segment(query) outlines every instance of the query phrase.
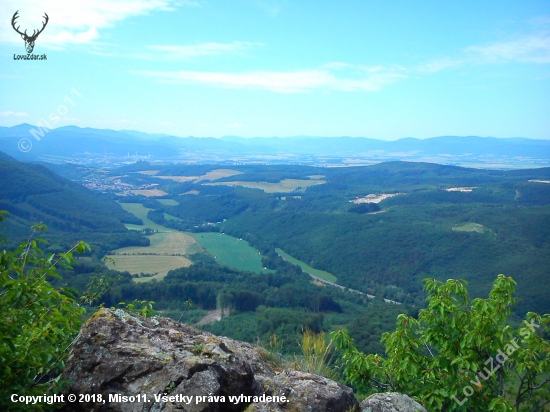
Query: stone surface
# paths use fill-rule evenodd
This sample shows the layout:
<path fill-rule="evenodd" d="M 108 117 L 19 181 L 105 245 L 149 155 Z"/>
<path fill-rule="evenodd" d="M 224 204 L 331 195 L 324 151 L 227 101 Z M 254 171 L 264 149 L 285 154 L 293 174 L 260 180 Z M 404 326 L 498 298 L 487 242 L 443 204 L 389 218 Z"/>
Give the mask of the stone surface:
<path fill-rule="evenodd" d="M 284 410 L 310 412 L 318 412 L 351 411 L 358 410 L 358 403 L 354 397 L 352 389 L 331 380 L 318 375 L 296 371 L 286 371 L 273 377 L 259 376 L 259 380 L 267 395 L 278 396 L 284 395 L 290 402 L 286 405 L 275 402 L 254 404 L 246 411 L 255 411 L 259 412 Z"/>
<path fill-rule="evenodd" d="M 92 403 L 65 403 L 63 411 L 184 411 L 188 412 L 211 411 L 240 411 L 244 409 L 251 411 L 323 411 L 344 412 L 356 409 L 358 404 L 349 388 L 321 376 L 294 371 L 286 371 L 278 375 L 265 363 L 261 355 L 252 345 L 223 337 L 219 337 L 166 318 L 145 318 L 119 310 L 101 309 L 84 324 L 67 360 L 63 378 L 70 381 L 67 392 L 73 394 L 101 395 L 104 402 Z M 279 402 L 254 402 L 253 396 L 278 396 Z M 131 402 L 115 402 L 115 395 L 140 397 Z M 229 396 L 250 396 L 239 402 L 230 402 Z M 166 394 L 173 399 L 156 399 L 155 395 L 160 396 Z M 192 401 L 181 400 L 183 396 L 191 397 Z M 280 402 L 283 394 L 289 402 Z M 197 404 L 197 397 L 204 397 Z"/>
<path fill-rule="evenodd" d="M 380 393 L 372 395 L 364 400 L 360 405 L 360 410 L 363 412 L 426 412 L 426 409 L 421 405 L 408 396 L 399 393 L 391 392 L 386 393 Z"/>

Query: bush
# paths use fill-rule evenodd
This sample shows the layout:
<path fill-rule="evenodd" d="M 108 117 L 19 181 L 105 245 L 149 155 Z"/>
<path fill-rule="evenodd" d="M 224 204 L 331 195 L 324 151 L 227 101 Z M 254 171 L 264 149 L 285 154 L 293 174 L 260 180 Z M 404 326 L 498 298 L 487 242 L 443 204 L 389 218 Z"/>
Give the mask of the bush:
<path fill-rule="evenodd" d="M 419 311 L 418 319 L 404 315 L 398 315 L 396 330 L 392 333 L 384 333 L 381 340 L 385 345 L 386 358 L 377 355 L 360 353 L 354 346 L 346 330 L 332 332 L 331 337 L 344 353 L 345 367 L 344 374 L 350 382 L 365 391 L 395 391 L 405 393 L 416 398 L 430 411 L 542 411 L 550 401 L 550 343 L 547 339 L 549 331 L 550 315 L 541 316 L 530 312 L 519 328 L 514 329 L 506 324 L 507 318 L 516 300 L 512 297 L 516 284 L 511 278 L 499 274 L 487 299 L 468 299 L 465 282 L 451 279 L 444 283 L 429 279 L 425 280 L 428 307 Z"/>
<path fill-rule="evenodd" d="M 43 232 L 45 225 L 35 225 L 31 236 L 14 251 L 1 250 L 0 255 L 0 365 L 0 385 L 4 394 L 0 399 L 0 410 L 29 410 L 28 404 L 12 403 L 9 397 L 11 394 L 26 395 L 51 395 L 62 391 L 62 383 L 59 378 L 66 357 L 73 341 L 77 335 L 82 322 L 81 317 L 84 311 L 75 297 L 72 290 L 63 288 L 56 289 L 49 284 L 48 278 L 59 278 L 55 271 L 58 266 L 67 268 L 74 262 L 73 253 L 83 253 L 90 248 L 82 241 L 65 253 L 43 255 L 39 245 L 43 240 L 34 238 L 35 232 Z M 46 410 L 55 407 L 44 403 L 38 403 L 32 406 L 37 410 Z M 6 214 L 0 211 L 0 222 Z"/>

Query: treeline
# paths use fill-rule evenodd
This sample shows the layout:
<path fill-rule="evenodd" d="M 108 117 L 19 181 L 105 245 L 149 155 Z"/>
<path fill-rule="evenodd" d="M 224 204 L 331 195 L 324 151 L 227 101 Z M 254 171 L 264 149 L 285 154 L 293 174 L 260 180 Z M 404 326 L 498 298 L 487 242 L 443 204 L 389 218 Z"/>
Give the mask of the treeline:
<path fill-rule="evenodd" d="M 158 302 L 159 309 L 184 309 L 184 302 L 191 299 L 197 307 L 208 310 L 215 309 L 221 300 L 224 306 L 239 311 L 253 311 L 260 305 L 284 308 L 303 308 L 316 313 L 328 311 L 341 312 L 342 308 L 332 295 L 335 291 L 314 287 L 306 275 L 298 268 L 283 261 L 279 268 L 284 267 L 284 271 L 266 274 L 257 274 L 242 272 L 219 266 L 214 263 L 200 262 L 186 268 L 182 268 L 172 271 L 160 282 L 134 283 L 131 276 L 126 275 L 114 285 L 111 291 L 103 298 L 106 305 L 115 305 L 122 301 L 130 301 L 134 299 L 149 299 Z"/>
<path fill-rule="evenodd" d="M 378 299 L 370 301 L 363 296 L 331 287 L 314 285 L 309 277 L 297 267 L 278 258 L 270 262 L 272 267 L 278 268 L 276 273 L 256 274 L 232 270 L 205 259 L 189 267 L 171 271 L 163 280 L 144 283 L 133 283 L 131 275 L 108 271 L 113 277 L 116 273 L 120 277 L 101 301 L 104 305 L 117 307 L 119 303 L 145 299 L 155 301 L 155 308 L 177 319 L 187 310 L 186 302 L 192 300 L 192 310 L 201 309 L 209 310 L 225 308 L 230 310 L 230 317 L 199 327 L 217 334 L 254 343 L 259 338 L 266 343 L 274 334 L 283 342 L 284 352 L 297 352 L 300 333 L 306 328 L 316 332 L 333 330 L 344 325 L 357 336 L 356 345 L 368 352 L 383 353 L 383 347 L 378 343 L 382 333 L 393 329 L 397 314 L 403 312 L 412 313 L 407 306 L 387 304 Z M 64 277 L 71 279 L 71 284 L 80 289 L 84 288 L 86 276 L 82 273 Z M 194 256 L 195 261 L 199 261 L 198 256 Z M 83 266 L 76 271 L 85 270 Z"/>

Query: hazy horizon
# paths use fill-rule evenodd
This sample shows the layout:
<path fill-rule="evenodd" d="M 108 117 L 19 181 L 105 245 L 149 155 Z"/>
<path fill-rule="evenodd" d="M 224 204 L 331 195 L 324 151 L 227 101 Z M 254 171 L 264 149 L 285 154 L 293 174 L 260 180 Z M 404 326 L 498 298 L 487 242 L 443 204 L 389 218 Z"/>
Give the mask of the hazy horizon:
<path fill-rule="evenodd" d="M 123 133 L 128 132 L 144 133 L 152 136 L 159 135 L 163 135 L 180 138 L 212 138 L 216 139 L 231 138 L 256 139 L 254 138 L 267 139 L 273 138 L 282 139 L 307 138 L 325 138 L 336 139 L 341 138 L 364 139 L 368 139 L 384 141 L 395 141 L 405 139 L 425 140 L 446 137 L 456 137 L 461 138 L 474 137 L 496 139 L 519 139 L 542 140 L 550 140 L 550 138 L 528 138 L 521 136 L 507 136 L 503 137 L 495 136 L 483 136 L 465 135 L 461 136 L 453 135 L 433 136 L 425 137 L 405 136 L 392 139 L 383 139 L 375 137 L 365 136 L 354 136 L 342 135 L 338 136 L 312 135 L 278 136 L 241 136 L 237 134 L 229 134 L 221 136 L 199 136 L 187 135 L 187 136 L 165 133 L 145 132 L 141 130 L 133 129 L 125 129 L 107 128 L 83 126 L 77 126 L 73 124 L 63 125 L 65 126 L 53 127 L 51 131 L 62 128 L 75 127 L 81 129 L 103 130 Z M 27 126 L 38 129 L 38 124 L 23 123 L 10 126 L 0 126 L 9 128 L 16 127 Z M 41 127 L 43 128 L 47 125 L 41 122 Z"/>

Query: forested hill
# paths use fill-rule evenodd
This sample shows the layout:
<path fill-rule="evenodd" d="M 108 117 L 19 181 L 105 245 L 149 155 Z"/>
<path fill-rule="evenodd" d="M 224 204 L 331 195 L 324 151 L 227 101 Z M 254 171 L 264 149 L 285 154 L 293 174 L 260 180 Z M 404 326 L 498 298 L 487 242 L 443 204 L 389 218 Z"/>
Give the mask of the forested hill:
<path fill-rule="evenodd" d="M 123 223 L 142 223 L 139 219 L 122 209 L 119 204 L 104 195 L 93 191 L 58 175 L 41 165 L 19 162 L 0 151 L 0 210 L 7 210 L 9 214 L 5 224 L 9 240 L 14 243 L 28 237 L 30 226 L 35 223 L 42 222 L 48 227 L 45 237 L 51 240 L 50 250 L 62 250 L 76 240 L 84 240 L 92 245 L 95 253 L 100 255 L 111 248 L 134 244 L 143 244 L 146 240 L 126 229 Z"/>

